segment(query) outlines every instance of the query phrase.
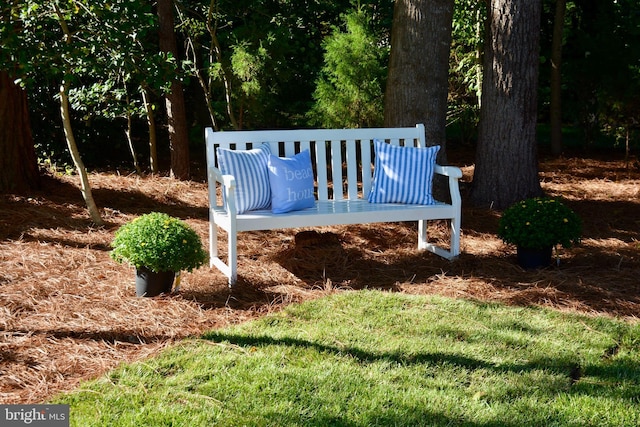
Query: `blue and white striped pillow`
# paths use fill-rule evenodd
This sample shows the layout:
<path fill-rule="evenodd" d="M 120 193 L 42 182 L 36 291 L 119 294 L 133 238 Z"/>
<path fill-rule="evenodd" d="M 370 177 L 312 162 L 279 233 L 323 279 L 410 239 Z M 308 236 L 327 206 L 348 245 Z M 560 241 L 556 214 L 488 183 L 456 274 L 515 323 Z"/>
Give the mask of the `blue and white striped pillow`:
<path fill-rule="evenodd" d="M 219 167 L 223 175 L 233 175 L 236 180 L 236 188 L 235 192 L 237 213 L 241 214 L 247 211 L 261 209 L 266 209 L 270 207 L 271 203 L 271 192 L 268 171 L 268 160 L 271 153 L 268 145 L 264 144 L 254 149 L 248 150 L 234 150 L 218 147 L 216 151 L 217 153 Z"/>
<path fill-rule="evenodd" d="M 409 147 L 395 146 L 379 140 L 374 140 L 375 162 L 372 189 L 368 196 L 369 203 L 397 203 L 429 205 L 435 203 L 432 193 L 432 185 L 436 156 L 441 146 L 421 147 Z"/>

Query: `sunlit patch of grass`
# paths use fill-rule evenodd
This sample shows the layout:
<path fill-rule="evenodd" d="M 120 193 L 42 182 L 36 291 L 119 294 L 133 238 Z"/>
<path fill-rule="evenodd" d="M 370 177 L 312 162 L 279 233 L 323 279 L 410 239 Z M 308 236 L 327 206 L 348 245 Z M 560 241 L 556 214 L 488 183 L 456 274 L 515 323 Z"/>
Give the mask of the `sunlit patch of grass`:
<path fill-rule="evenodd" d="M 482 425 L 520 426 L 561 425 L 636 426 L 640 421 L 640 326 L 608 318 L 579 316 L 542 309 L 516 307 L 436 297 L 412 296 L 371 291 L 342 293 L 288 308 L 236 327 L 213 331 L 198 339 L 188 340 L 150 360 L 125 366 L 55 400 L 71 405 L 72 426 L 165 425 L 268 426 L 347 425 L 351 426 Z"/>

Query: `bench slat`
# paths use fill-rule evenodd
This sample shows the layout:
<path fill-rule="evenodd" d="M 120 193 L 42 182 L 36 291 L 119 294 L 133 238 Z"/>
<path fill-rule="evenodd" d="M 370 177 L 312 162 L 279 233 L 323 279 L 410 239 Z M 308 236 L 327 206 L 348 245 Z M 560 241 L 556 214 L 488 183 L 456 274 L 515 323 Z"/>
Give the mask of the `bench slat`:
<path fill-rule="evenodd" d="M 371 151 L 372 147 L 372 143 L 367 140 L 361 140 L 360 143 L 361 158 L 362 168 L 361 176 L 363 198 L 366 200 L 371 190 L 372 180 L 372 172 L 371 165 L 373 160 Z"/>
<path fill-rule="evenodd" d="M 333 200 L 342 200 L 344 197 L 342 163 L 341 140 L 333 140 L 330 142 L 331 150 L 331 179 L 333 186 Z"/>
<path fill-rule="evenodd" d="M 358 198 L 358 172 L 359 166 L 357 155 L 357 146 L 355 140 L 346 140 L 346 156 L 347 174 L 346 178 L 347 192 L 347 198 L 350 200 L 354 200 Z"/>
<path fill-rule="evenodd" d="M 311 144 L 311 142 L 309 141 L 302 141 L 300 144 L 300 152 L 307 150 L 311 153 L 312 153 Z"/>
<path fill-rule="evenodd" d="M 287 157 L 292 157 L 296 154 L 295 149 L 295 141 L 286 141 L 284 145 L 284 156 Z"/>
<path fill-rule="evenodd" d="M 317 141 L 315 145 L 316 151 L 316 156 L 317 174 L 316 178 L 317 186 L 317 196 L 318 200 L 328 200 L 328 186 L 329 186 L 326 167 L 327 163 L 326 156 L 326 149 L 325 144 L 317 143 Z"/>

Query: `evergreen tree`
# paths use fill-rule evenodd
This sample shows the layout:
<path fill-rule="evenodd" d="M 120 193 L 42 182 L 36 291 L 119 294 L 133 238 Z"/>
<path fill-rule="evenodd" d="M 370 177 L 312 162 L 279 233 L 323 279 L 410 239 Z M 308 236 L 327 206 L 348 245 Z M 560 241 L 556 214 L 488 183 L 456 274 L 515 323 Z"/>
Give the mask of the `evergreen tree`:
<path fill-rule="evenodd" d="M 383 97 L 388 47 L 381 45 L 379 37 L 371 30 L 370 21 L 363 11 L 358 10 L 345 15 L 345 32 L 335 27 L 333 34 L 325 40 L 323 46 L 325 50 L 324 64 L 313 95 L 315 103 L 309 114 L 312 124 L 328 128 L 352 128 L 380 126 L 383 121 Z"/>

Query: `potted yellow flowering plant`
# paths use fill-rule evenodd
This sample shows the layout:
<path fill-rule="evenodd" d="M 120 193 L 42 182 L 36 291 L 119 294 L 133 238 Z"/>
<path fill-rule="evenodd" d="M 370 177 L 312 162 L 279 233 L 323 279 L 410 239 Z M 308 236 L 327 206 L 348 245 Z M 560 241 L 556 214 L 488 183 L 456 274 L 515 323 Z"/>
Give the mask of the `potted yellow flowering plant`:
<path fill-rule="evenodd" d="M 112 244 L 111 257 L 118 262 L 127 262 L 136 268 L 136 292 L 138 296 L 154 296 L 171 291 L 176 274 L 183 270 L 190 271 L 201 266 L 208 260 L 208 256 L 197 233 L 188 225 L 182 221 L 163 213 L 153 212 L 139 217 L 124 225 L 116 231 Z"/>
<path fill-rule="evenodd" d="M 556 198 L 546 197 L 537 197 L 523 200 L 512 205 L 504 211 L 499 222 L 498 235 L 505 243 L 517 245 L 519 264 L 525 268 L 547 267 L 551 262 L 552 248 L 561 245 L 567 249 L 581 240 L 582 224 L 580 217 L 572 210 Z"/>

